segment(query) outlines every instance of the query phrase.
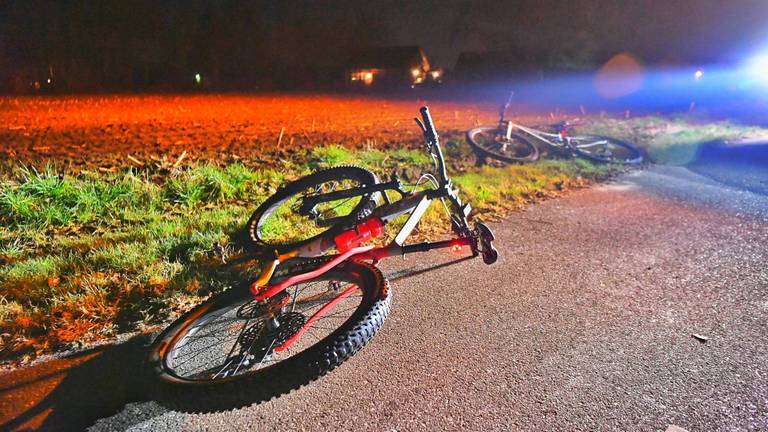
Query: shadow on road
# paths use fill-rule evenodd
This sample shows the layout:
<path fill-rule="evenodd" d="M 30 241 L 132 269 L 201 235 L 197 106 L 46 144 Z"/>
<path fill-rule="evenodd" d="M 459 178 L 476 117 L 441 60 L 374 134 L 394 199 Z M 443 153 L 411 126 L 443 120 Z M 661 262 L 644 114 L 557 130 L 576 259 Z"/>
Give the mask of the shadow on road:
<path fill-rule="evenodd" d="M 391 282 L 397 281 L 429 272 L 453 265 L 475 258 L 472 255 L 424 267 L 415 268 L 409 268 L 392 272 L 387 274 L 387 279 Z"/>
<path fill-rule="evenodd" d="M 97 419 L 112 415 L 121 410 L 128 403 L 148 400 L 149 396 L 150 380 L 143 368 L 147 347 L 151 340 L 151 335 L 139 335 L 124 343 L 93 349 L 31 367 L 20 369 L 0 375 L 0 430 L 82 430 L 93 424 Z"/>

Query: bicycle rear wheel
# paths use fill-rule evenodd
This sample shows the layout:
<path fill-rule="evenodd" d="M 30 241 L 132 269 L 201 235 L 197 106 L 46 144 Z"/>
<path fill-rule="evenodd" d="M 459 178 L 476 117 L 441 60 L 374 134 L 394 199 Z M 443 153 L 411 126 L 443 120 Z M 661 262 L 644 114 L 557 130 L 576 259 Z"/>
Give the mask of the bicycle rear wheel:
<path fill-rule="evenodd" d="M 282 306 L 278 315 L 270 318 L 268 306 L 255 301 L 247 286 L 226 291 L 198 306 L 169 326 L 156 340 L 151 349 L 149 363 L 158 384 L 158 398 L 161 403 L 175 409 L 193 412 L 208 412 L 232 409 L 267 400 L 289 392 L 316 379 L 337 367 L 361 349 L 381 327 L 390 310 L 391 296 L 387 281 L 377 268 L 367 263 L 346 262 L 315 279 L 289 286 L 284 292 L 287 296 L 277 296 L 270 300 Z M 310 270 L 323 261 L 314 260 L 312 264 L 298 265 L 281 274 L 273 282 Z M 283 346 L 295 336 L 297 341 L 288 347 Z"/>
<path fill-rule="evenodd" d="M 248 237 L 256 247 L 277 250 L 282 253 L 292 250 L 315 240 L 329 231 L 339 232 L 346 228 L 347 222 L 353 222 L 368 215 L 374 208 L 380 196 L 378 192 L 358 195 L 351 197 L 318 204 L 309 214 L 301 214 L 299 208 L 304 198 L 335 191 L 376 184 L 378 180 L 374 173 L 362 168 L 351 166 L 340 166 L 319 171 L 294 181 L 282 187 L 258 207 L 247 223 Z"/>
<path fill-rule="evenodd" d="M 614 138 L 596 135 L 582 135 L 571 137 L 569 141 L 569 146 L 577 155 L 594 161 L 608 163 L 633 164 L 638 164 L 642 162 L 643 158 L 640 150 L 628 143 Z"/>
<path fill-rule="evenodd" d="M 529 162 L 537 160 L 539 156 L 539 150 L 531 141 L 521 135 L 516 134 L 512 134 L 509 139 L 498 131 L 498 127 L 478 127 L 467 132 L 467 140 L 470 145 L 479 156 L 488 157 L 509 163 L 522 162 Z"/>

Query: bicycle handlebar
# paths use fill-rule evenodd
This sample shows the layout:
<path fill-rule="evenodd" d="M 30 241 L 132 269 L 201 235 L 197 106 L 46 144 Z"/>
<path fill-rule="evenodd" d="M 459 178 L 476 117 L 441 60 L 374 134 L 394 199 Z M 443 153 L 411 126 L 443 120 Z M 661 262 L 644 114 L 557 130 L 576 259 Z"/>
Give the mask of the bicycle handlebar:
<path fill-rule="evenodd" d="M 427 149 L 434 158 L 437 171 L 437 175 L 440 181 L 441 187 L 447 185 L 449 182 L 442 152 L 439 143 L 439 138 L 429 111 L 428 106 L 424 106 L 419 109 L 423 120 L 421 121 L 415 119 L 422 129 L 424 136 Z"/>
<path fill-rule="evenodd" d="M 439 138 L 435 129 L 428 107 L 425 106 L 420 108 L 420 112 L 422 117 L 425 129 L 424 131 L 425 135 L 425 138 L 429 140 L 431 145 L 437 144 Z"/>

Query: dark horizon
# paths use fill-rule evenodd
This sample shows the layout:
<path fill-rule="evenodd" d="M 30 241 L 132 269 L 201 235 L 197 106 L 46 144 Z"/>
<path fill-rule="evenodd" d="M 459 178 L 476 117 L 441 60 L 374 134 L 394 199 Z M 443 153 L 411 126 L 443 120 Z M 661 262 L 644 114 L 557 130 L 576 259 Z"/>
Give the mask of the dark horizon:
<path fill-rule="evenodd" d="M 410 3 L 391 1 L 370 2 L 363 5 L 350 1 L 220 2 L 198 0 L 158 2 L 105 0 L 100 2 L 74 1 L 49 2 L 35 1 L 9 1 L 0 7 L 0 59 L 3 65 L 0 88 L 12 92 L 17 83 L 51 76 L 68 91 L 89 91 L 175 89 L 195 88 L 195 74 L 212 89 L 308 89 L 333 87 L 351 54 L 367 46 L 416 45 L 423 47 L 433 65 L 451 70 L 462 52 L 535 52 L 542 67 L 594 67 L 614 53 L 627 51 L 650 63 L 667 61 L 688 62 L 730 62 L 759 43 L 766 34 L 764 22 L 768 22 L 768 3 L 748 0 L 733 1 L 707 0 L 656 2 L 639 1 L 580 0 L 564 5 L 558 1 L 519 0 L 504 2 L 458 0 Z"/>

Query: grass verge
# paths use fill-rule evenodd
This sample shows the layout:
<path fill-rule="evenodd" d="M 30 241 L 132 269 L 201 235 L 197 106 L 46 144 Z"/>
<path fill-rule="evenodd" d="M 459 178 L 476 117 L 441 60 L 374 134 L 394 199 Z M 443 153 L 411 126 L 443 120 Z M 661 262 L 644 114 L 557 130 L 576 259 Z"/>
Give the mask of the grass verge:
<path fill-rule="evenodd" d="M 671 117 L 646 116 L 629 119 L 591 118 L 583 128 L 585 132 L 615 137 L 634 144 L 646 151 L 652 162 L 665 164 L 684 165 L 695 160 L 702 146 L 710 142 L 749 139 L 768 139 L 768 129 L 755 126 L 747 126 L 728 121 L 702 121 L 691 115 Z"/>
<path fill-rule="evenodd" d="M 254 169 L 237 163 L 223 167 L 200 162 L 165 174 L 129 168 L 116 173 L 66 173 L 51 167 L 41 170 L 19 167 L 0 176 L 0 360 L 16 359 L 58 349 L 71 348 L 164 321 L 187 309 L 205 296 L 237 283 L 244 275 L 219 264 L 218 255 L 235 247 L 233 239 L 257 205 L 273 193 L 282 184 L 318 168 L 341 164 L 363 165 L 385 176 L 394 171 L 414 181 L 414 171 L 430 166 L 422 151 L 408 150 L 382 151 L 378 150 L 354 151 L 338 146 L 325 146 L 307 152 L 299 160 L 287 161 L 274 169 Z M 544 161 L 522 166 L 494 167 L 451 166 L 452 176 L 466 200 L 472 203 L 477 216 L 486 220 L 500 217 L 513 207 L 612 174 L 618 168 L 577 161 Z M 422 235 L 444 232 L 447 227 L 442 209 L 434 205 L 419 228 Z M 445 144 L 452 160 L 467 159 L 457 142 Z"/>

